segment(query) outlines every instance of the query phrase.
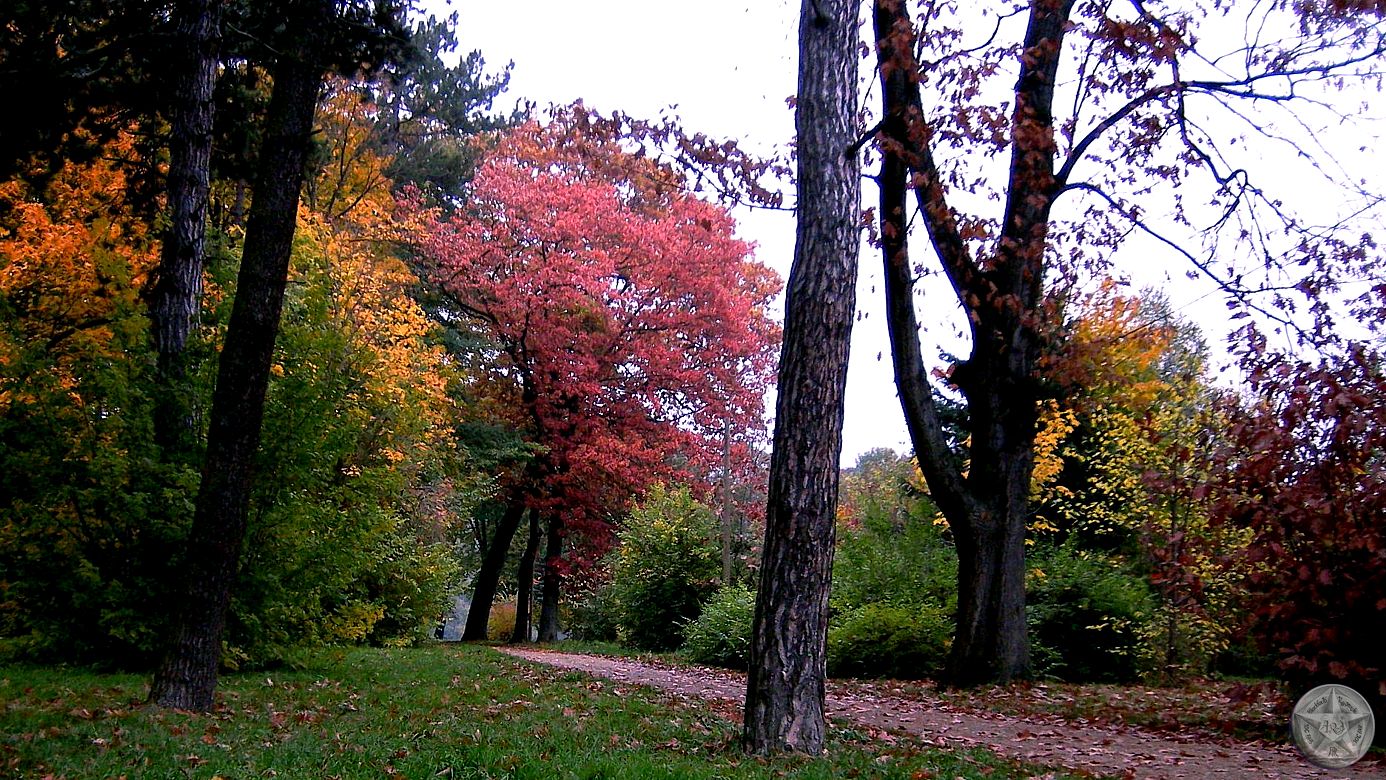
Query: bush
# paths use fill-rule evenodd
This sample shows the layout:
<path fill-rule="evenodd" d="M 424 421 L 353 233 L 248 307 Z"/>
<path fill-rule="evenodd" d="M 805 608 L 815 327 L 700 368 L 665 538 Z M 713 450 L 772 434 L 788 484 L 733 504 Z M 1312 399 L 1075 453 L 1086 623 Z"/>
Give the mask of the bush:
<path fill-rule="evenodd" d="M 832 599 L 834 610 L 845 612 L 870 603 L 931 604 L 951 613 L 956 601 L 956 555 L 950 544 L 943 539 L 941 529 L 933 524 L 930 517 L 911 516 L 898 520 L 879 507 L 867 505 L 855 527 L 841 528 L 833 566 Z"/>
<path fill-rule="evenodd" d="M 618 606 L 615 601 L 611 587 L 607 586 L 585 591 L 573 597 L 567 627 L 572 638 L 586 641 L 615 642 L 618 638 Z"/>
<path fill-rule="evenodd" d="M 934 605 L 901 606 L 878 603 L 865 605 L 838 616 L 831 624 L 828 634 L 827 660 L 829 675 L 836 676 L 918 679 L 933 675 L 943 668 L 951 641 L 952 622 L 942 608 Z"/>
<path fill-rule="evenodd" d="M 683 626 L 698 616 L 703 602 L 711 595 L 720 572 L 719 552 L 713 540 L 717 526 L 712 511 L 692 497 L 686 486 L 671 491 L 658 484 L 651 489 L 643 502 L 632 510 L 613 557 L 611 596 L 615 600 L 620 641 L 628 646 L 649 650 L 674 650 L 681 644 Z"/>
<path fill-rule="evenodd" d="M 514 632 L 516 618 L 517 605 L 513 600 L 501 603 L 494 604 L 489 615 L 487 629 L 487 640 L 492 641 L 508 641 Z"/>
<path fill-rule="evenodd" d="M 1156 606 L 1143 578 L 1122 570 L 1118 563 L 1103 554 L 1058 547 L 1035 556 L 1027 583 L 1027 617 L 1030 632 L 1032 663 L 1036 674 L 1073 682 L 1124 682 L 1136 679 L 1144 625 Z"/>
<path fill-rule="evenodd" d="M 755 606 L 755 593 L 743 586 L 735 585 L 722 588 L 705 604 L 699 617 L 685 627 L 683 650 L 687 657 L 694 662 L 737 669 L 746 669 L 748 665 Z"/>

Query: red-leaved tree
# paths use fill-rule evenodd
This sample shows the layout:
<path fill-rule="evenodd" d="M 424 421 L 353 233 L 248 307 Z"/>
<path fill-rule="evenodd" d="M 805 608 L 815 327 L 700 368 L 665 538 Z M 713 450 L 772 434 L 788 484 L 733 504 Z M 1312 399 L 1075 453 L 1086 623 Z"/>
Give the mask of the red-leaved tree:
<path fill-rule="evenodd" d="M 1369 694 L 1386 697 L 1386 522 L 1386 375 L 1380 354 L 1357 347 L 1338 358 L 1306 363 L 1279 357 L 1256 358 L 1251 373 L 1252 397 L 1227 409 L 1227 439 L 1214 461 L 1211 508 L 1213 520 L 1252 532 L 1251 543 L 1232 565 L 1247 569 L 1246 585 L 1252 635 L 1274 655 L 1288 680 L 1302 684 L 1330 680 L 1346 682 Z"/>
<path fill-rule="evenodd" d="M 549 532 L 541 640 L 556 632 L 557 575 L 604 553 L 611 536 L 610 518 L 651 481 L 672 478 L 682 465 L 716 463 L 728 425 L 736 440 L 763 437 L 763 395 L 773 375 L 777 331 L 765 308 L 780 286 L 774 273 L 751 258 L 751 246 L 734 237 L 734 223 L 723 209 L 686 194 L 670 168 L 623 151 L 615 140 L 585 137 L 577 127 L 564 127 L 565 144 L 555 144 L 555 130 L 531 123 L 506 136 L 480 165 L 466 209 L 450 218 L 433 220 L 423 248 L 439 284 L 495 349 L 486 387 L 504 397 L 514 424 L 532 444 L 537 456 L 505 486 L 510 507 L 486 558 L 499 565 L 525 507 L 543 515 Z M 478 575 L 477 623 L 463 635 L 482 635 L 491 597 L 481 586 L 499 575 L 498 565 Z M 575 537 L 582 546 L 563 555 L 562 538 Z"/>

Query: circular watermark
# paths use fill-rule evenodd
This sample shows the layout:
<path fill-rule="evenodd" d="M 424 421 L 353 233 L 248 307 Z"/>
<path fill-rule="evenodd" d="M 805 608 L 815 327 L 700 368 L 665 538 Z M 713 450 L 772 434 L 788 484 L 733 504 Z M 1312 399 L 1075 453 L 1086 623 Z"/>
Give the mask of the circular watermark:
<path fill-rule="evenodd" d="M 1318 766 L 1334 769 L 1347 767 L 1361 758 L 1371 746 L 1374 735 L 1374 718 L 1371 708 L 1363 696 L 1348 686 L 1336 684 L 1327 684 L 1316 687 L 1302 696 L 1294 706 L 1291 722 L 1291 732 L 1298 747 L 1307 759 Z"/>

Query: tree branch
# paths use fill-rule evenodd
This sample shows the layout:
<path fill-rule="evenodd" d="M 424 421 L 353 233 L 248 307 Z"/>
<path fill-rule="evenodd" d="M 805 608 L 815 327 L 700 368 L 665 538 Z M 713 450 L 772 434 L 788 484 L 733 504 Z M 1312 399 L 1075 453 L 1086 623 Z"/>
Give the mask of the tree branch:
<path fill-rule="evenodd" d="M 1059 194 L 1071 191 L 1088 192 L 1097 195 L 1134 227 L 1175 251 L 1224 292 L 1236 299 L 1242 306 L 1292 330 L 1304 337 L 1310 337 L 1297 323 L 1254 302 L 1251 297 L 1257 293 L 1272 292 L 1286 288 L 1269 288 L 1249 289 L 1219 275 L 1208 262 L 1197 257 L 1178 243 L 1153 228 L 1137 216 L 1134 212 L 1094 184 L 1083 182 L 1068 184 Z"/>
<path fill-rule="evenodd" d="M 909 145 L 909 119 L 920 119 L 918 86 L 909 43 L 914 37 L 901 0 L 876 0 L 874 15 L 875 32 L 881 60 L 880 75 L 886 114 L 881 124 L 882 158 L 879 178 L 882 255 L 884 260 L 888 329 L 896 381 L 911 440 L 915 443 L 917 459 L 936 505 L 952 523 L 966 523 L 978 510 L 947 444 L 922 355 L 913 298 L 914 280 L 908 254 L 907 193 L 910 162 L 926 167 L 926 183 L 915 190 L 926 227 L 961 300 L 964 280 L 973 277 L 969 256 L 945 203 L 927 145 Z M 943 212 L 932 218 L 929 208 L 930 181 Z"/>
<path fill-rule="evenodd" d="M 1074 168 L 1092 144 L 1103 134 L 1114 127 L 1136 110 L 1149 103 L 1179 90 L 1179 84 L 1169 84 L 1149 89 L 1134 98 L 1092 128 L 1071 150 L 1059 171 L 1054 178 L 1054 186 L 1055 192 L 1061 191 L 1068 181 Z"/>
<path fill-rule="evenodd" d="M 979 271 L 960 232 L 955 215 L 948 202 L 929 142 L 930 129 L 924 118 L 921 95 L 917 78 L 918 68 L 912 48 L 915 34 L 903 0 L 875 0 L 875 32 L 886 117 L 882 123 L 891 129 L 881 134 L 883 154 L 900 156 L 915 177 L 910 184 L 915 190 L 921 216 L 931 243 L 960 301 L 965 302 L 967 293 L 979 279 Z"/>

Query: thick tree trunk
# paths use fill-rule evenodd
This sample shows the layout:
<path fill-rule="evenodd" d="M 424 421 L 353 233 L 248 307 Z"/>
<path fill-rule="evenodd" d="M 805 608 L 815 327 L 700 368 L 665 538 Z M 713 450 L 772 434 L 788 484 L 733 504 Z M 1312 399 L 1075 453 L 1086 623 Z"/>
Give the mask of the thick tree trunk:
<path fill-rule="evenodd" d="M 556 514 L 550 517 L 546 544 L 544 572 L 541 597 L 541 608 L 537 641 L 547 643 L 558 641 L 560 628 L 559 613 L 559 604 L 561 592 L 561 576 L 559 571 L 563 552 L 563 528 L 561 518 Z"/>
<path fill-rule="evenodd" d="M 949 684 L 966 687 L 989 683 L 1003 683 L 1027 676 L 1029 671 L 1028 629 L 1025 612 L 1025 563 L 1024 542 L 1026 523 L 1023 516 L 1017 519 L 1013 513 L 1026 511 L 1024 499 L 1019 507 L 1004 491 L 998 491 L 997 502 L 983 511 L 998 519 L 989 523 L 974 519 L 970 533 L 955 534 L 959 562 L 958 577 L 959 584 L 955 634 L 948 662 L 947 677 Z"/>
<path fill-rule="evenodd" d="M 254 459 L 258 447 L 273 350 L 282 307 L 303 176 L 322 73 L 320 67 L 291 55 L 283 55 L 275 68 L 272 93 L 235 299 L 221 356 L 211 412 L 206 458 L 188 545 L 188 591 L 175 622 L 172 646 L 154 677 L 149 701 L 168 707 L 205 711 L 213 707 L 226 613 L 246 527 Z"/>
<path fill-rule="evenodd" d="M 514 535 L 524 515 L 526 508 L 523 498 L 517 495 L 511 497 L 488 545 L 480 568 L 475 579 L 472 599 L 462 637 L 462 641 L 485 641 L 488 637 L 488 624 L 496 593 L 512 543 Z"/>
<path fill-rule="evenodd" d="M 959 599 L 956 630 L 947 671 L 948 682 L 964 687 L 991 682 L 1005 683 L 1029 674 L 1028 628 L 1025 616 L 1025 533 L 1030 518 L 1029 495 L 1033 466 L 1037 411 L 1032 380 L 1034 350 L 1030 340 L 1019 334 L 1011 342 L 1015 346 L 1008 354 L 983 338 L 972 359 L 984 363 L 983 372 L 964 371 L 960 377 L 974 425 L 971 466 L 967 479 L 969 492 L 977 498 L 970 516 L 952 522 L 959 558 Z M 1008 365 L 986 365 L 985 355 L 996 355 L 994 362 Z M 980 374 L 989 377 L 984 385 L 975 380 Z M 1017 322 L 1009 326 L 1012 333 L 1022 330 Z"/>
<path fill-rule="evenodd" d="M 799 30 L 800 65 L 796 119 L 798 146 L 798 201 L 795 258 L 788 285 L 767 511 L 767 524 L 749 667 L 744 739 L 747 750 L 760 754 L 784 751 L 822 752 L 824 738 L 825 651 L 830 573 L 833 553 L 845 382 L 854 309 L 861 205 L 858 162 L 850 149 L 856 137 L 858 5 L 850 0 L 803 0 Z"/>
<path fill-rule="evenodd" d="M 875 0 L 874 12 L 883 100 L 881 194 L 881 232 L 886 276 L 887 318 L 897 383 L 911 439 L 934 500 L 953 528 L 959 555 L 959 602 L 956 634 L 949 661 L 948 679 L 959 686 L 1008 681 L 1029 673 L 1024 584 L 1024 537 L 1029 518 L 1028 498 L 1037 415 L 1036 395 L 1039 340 L 1034 324 L 1040 317 L 1050 207 L 1055 195 L 1052 101 L 1059 57 L 1073 0 L 1035 0 L 1031 5 L 1012 120 L 1012 157 L 1000 238 L 991 267 L 978 266 L 962 236 L 928 144 L 932 134 L 923 113 L 913 47 L 916 37 L 904 0 Z M 920 220 L 968 319 L 973 342 L 969 360 L 955 366 L 952 379 L 967 399 L 971 438 L 969 471 L 964 479 L 947 446 L 918 341 L 905 205 L 909 188 L 915 192 Z"/>
<path fill-rule="evenodd" d="M 539 545 L 543 535 L 538 512 L 530 512 L 526 546 L 518 566 L 515 623 L 509 642 L 513 644 L 526 643 L 530 640 L 531 616 L 531 608 L 534 574 Z"/>
<path fill-rule="evenodd" d="M 158 390 L 154 420 L 156 441 L 165 451 L 180 452 L 190 449 L 193 429 L 192 402 L 187 382 L 186 344 L 197 323 L 202 287 L 214 110 L 213 96 L 220 39 L 217 3 L 210 0 L 183 0 L 175 5 L 175 46 L 178 51 L 178 64 L 174 71 L 174 102 L 171 108 L 167 197 L 169 225 L 164 237 L 161 257 L 149 294 L 151 337 L 157 354 Z"/>

